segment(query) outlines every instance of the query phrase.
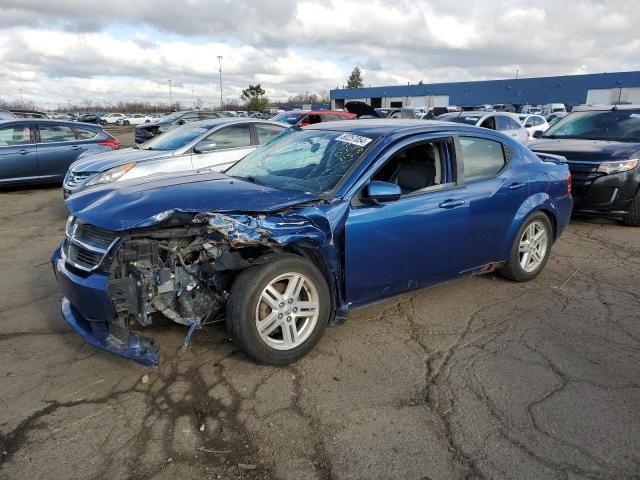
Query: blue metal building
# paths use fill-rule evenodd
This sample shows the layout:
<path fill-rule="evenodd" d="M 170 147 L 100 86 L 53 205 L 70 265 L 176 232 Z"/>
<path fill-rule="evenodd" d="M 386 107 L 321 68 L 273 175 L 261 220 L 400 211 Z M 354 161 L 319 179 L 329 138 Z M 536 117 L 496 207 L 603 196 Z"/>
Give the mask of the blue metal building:
<path fill-rule="evenodd" d="M 640 104 L 640 71 L 622 72 L 497 80 L 441 83 L 416 85 L 390 86 L 331 90 L 330 95 L 333 108 L 342 108 L 345 102 L 351 100 L 362 100 L 375 107 L 422 107 L 455 105 L 459 106 L 504 103 L 510 103 L 514 105 L 560 103 L 568 105 L 591 104 L 607 104 L 613 101 L 629 101 Z"/>

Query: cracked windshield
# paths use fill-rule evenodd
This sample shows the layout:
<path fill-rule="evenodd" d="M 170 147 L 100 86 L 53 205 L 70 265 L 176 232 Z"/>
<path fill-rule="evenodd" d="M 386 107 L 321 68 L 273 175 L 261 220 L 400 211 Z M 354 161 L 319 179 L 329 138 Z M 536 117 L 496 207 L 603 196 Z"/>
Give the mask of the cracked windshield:
<path fill-rule="evenodd" d="M 321 194 L 331 191 L 349 169 L 358 159 L 373 140 L 369 137 L 336 131 L 304 130 L 290 133 L 253 152 L 227 171 L 226 175 L 277 188 Z"/>

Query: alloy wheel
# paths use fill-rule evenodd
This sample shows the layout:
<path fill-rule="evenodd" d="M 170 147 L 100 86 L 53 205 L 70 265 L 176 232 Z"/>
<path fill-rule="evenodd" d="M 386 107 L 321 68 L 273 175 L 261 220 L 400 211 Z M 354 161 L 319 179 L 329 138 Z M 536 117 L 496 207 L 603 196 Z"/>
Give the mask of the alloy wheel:
<path fill-rule="evenodd" d="M 543 262 L 547 253 L 548 239 L 547 227 L 541 221 L 534 221 L 524 230 L 519 243 L 519 257 L 520 265 L 525 272 L 530 273 L 538 269 Z"/>
<path fill-rule="evenodd" d="M 316 287 L 309 278 L 299 273 L 290 272 L 278 276 L 268 283 L 259 296 L 255 311 L 255 325 L 260 337 L 269 347 L 279 350 L 289 350 L 297 347 L 306 341 L 313 331 L 319 317 L 319 296 Z"/>

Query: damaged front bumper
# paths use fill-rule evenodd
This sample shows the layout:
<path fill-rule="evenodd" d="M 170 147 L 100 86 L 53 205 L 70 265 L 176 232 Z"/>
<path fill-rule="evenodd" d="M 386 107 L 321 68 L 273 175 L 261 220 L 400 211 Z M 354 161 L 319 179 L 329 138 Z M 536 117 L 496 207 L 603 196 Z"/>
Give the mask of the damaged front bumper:
<path fill-rule="evenodd" d="M 75 273 L 68 268 L 59 247 L 52 256 L 52 265 L 60 288 L 63 294 L 62 305 L 62 316 L 73 329 L 82 336 L 85 341 L 95 347 L 103 350 L 140 363 L 147 366 L 157 366 L 159 362 L 159 349 L 154 340 L 129 331 L 127 327 L 115 320 L 111 300 L 107 293 L 108 274 L 98 273 L 82 276 Z"/>

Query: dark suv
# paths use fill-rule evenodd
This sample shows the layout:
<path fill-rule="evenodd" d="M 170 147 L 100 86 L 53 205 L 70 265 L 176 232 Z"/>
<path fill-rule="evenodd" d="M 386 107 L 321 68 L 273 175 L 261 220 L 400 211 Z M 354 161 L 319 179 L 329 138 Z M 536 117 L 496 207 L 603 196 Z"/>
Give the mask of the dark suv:
<path fill-rule="evenodd" d="M 567 158 L 572 177 L 572 186 L 575 203 L 574 212 L 624 219 L 625 224 L 632 226 L 640 226 L 640 105 L 618 105 L 601 107 L 578 107 L 551 127 L 544 134 L 533 135 L 540 140 L 528 144 L 532 151 L 562 155 Z"/>
<path fill-rule="evenodd" d="M 220 118 L 223 116 L 218 112 L 193 110 L 195 111 L 185 111 L 175 112 L 154 122 L 149 122 L 136 126 L 135 133 L 135 142 L 139 144 L 144 143 L 157 135 L 165 132 L 177 126 L 196 121 L 209 119 Z"/>

